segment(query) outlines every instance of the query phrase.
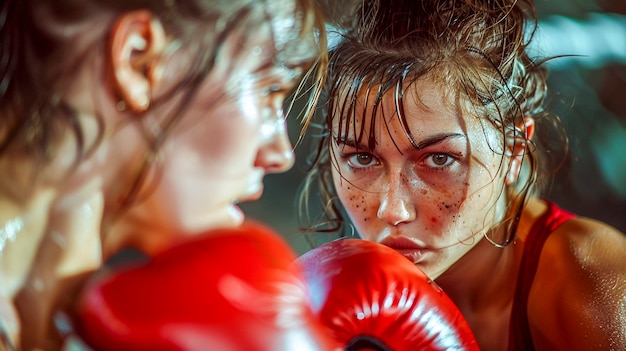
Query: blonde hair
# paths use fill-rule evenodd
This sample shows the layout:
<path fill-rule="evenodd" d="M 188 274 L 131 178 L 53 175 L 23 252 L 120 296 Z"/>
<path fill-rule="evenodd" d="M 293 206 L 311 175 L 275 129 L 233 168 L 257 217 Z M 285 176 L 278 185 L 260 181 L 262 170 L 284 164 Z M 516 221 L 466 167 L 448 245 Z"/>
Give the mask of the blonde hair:
<path fill-rule="evenodd" d="M 96 116 L 100 132 L 99 137 L 88 146 L 81 129 L 77 112 L 60 97 L 64 85 L 76 76 L 68 68 L 79 64 L 88 52 L 106 53 L 105 45 L 108 33 L 108 26 L 94 26 L 92 19 L 108 17 L 110 25 L 120 13 L 140 9 L 149 10 L 160 20 L 167 34 L 183 48 L 194 56 L 175 91 L 183 91 L 185 95 L 176 111 L 166 118 L 157 136 L 146 132 L 151 151 L 146 155 L 143 168 L 124 202 L 128 205 L 133 202 L 171 126 L 175 124 L 202 82 L 212 70 L 218 53 L 225 38 L 235 31 L 245 34 L 256 29 L 249 27 L 268 22 L 272 30 L 277 64 L 301 66 L 309 70 L 306 76 L 313 84 L 310 97 L 302 118 L 307 124 L 319 96 L 325 75 L 327 59 L 324 20 L 313 0 L 187 0 L 183 1 L 163 0 L 5 0 L 0 11 L 0 88 L 0 158 L 10 153 L 18 153 L 33 160 L 33 164 L 42 166 L 54 158 L 57 144 L 68 131 L 73 135 L 77 149 L 77 164 L 102 141 L 104 128 L 103 116 Z M 77 48 L 75 38 L 90 30 L 90 44 Z M 158 108 L 161 101 L 155 101 L 150 107 Z"/>

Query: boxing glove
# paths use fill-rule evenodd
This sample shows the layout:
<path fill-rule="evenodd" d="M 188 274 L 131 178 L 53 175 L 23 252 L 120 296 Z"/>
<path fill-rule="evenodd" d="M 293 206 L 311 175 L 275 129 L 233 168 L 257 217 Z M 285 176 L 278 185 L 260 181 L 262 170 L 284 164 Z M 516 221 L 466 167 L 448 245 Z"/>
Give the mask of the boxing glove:
<path fill-rule="evenodd" d="M 407 351 L 422 350 L 478 350 L 477 342 L 465 319 L 455 305 L 444 292 L 410 261 L 389 247 L 373 242 L 356 239 L 344 239 L 327 243 L 307 252 L 298 259 L 298 263 L 303 267 L 312 299 L 313 308 L 334 338 L 343 345 L 345 350 Z"/>
<path fill-rule="evenodd" d="M 122 269 L 87 285 L 78 302 L 76 313 L 78 334 L 90 347 L 98 351 L 113 350 L 171 350 L 270 351 L 293 350 L 326 350 L 335 349 L 310 309 L 309 295 L 299 267 L 293 264 L 297 256 L 283 239 L 270 229 L 258 223 L 249 223 L 240 228 L 215 230 L 152 257 L 147 263 Z"/>

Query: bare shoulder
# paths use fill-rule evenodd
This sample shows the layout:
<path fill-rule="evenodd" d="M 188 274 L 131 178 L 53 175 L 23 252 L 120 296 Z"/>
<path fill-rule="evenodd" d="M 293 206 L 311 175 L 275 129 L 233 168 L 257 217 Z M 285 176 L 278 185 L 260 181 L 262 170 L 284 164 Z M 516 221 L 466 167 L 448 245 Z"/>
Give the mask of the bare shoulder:
<path fill-rule="evenodd" d="M 577 217 L 566 222 L 553 233 L 546 244 L 548 248 L 557 248 L 566 249 L 565 253 L 570 253 L 566 258 L 571 259 L 566 261 L 573 264 L 572 268 L 580 268 L 590 273 L 599 274 L 603 274 L 619 273 L 623 277 L 626 272 L 626 257 L 625 253 L 626 245 L 626 234 L 604 223 L 583 217 Z"/>
<path fill-rule="evenodd" d="M 533 338 L 538 350 L 623 350 L 626 344 L 626 235 L 606 224 L 586 218 L 578 217 L 563 223 L 547 240 L 541 255 L 537 272 L 529 298 L 528 310 Z"/>

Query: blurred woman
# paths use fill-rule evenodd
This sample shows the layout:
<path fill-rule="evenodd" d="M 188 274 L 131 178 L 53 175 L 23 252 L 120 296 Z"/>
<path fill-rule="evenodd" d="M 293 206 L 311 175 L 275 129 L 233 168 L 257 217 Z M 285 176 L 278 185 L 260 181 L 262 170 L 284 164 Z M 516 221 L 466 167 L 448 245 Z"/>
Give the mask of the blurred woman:
<path fill-rule="evenodd" d="M 324 76 L 311 69 L 324 66 L 322 22 L 310 0 L 192 0 L 182 1 L 160 0 L 9 0 L 3 2 L 0 23 L 0 251 L 0 331 L 5 349 L 58 349 L 63 343 L 51 316 L 72 302 L 73 293 L 82 277 L 99 268 L 111 255 L 128 246 L 153 255 L 180 241 L 212 228 L 239 226 L 245 218 L 236 203 L 258 199 L 263 191 L 262 179 L 265 174 L 283 172 L 293 165 L 293 155 L 285 127 L 283 102 L 309 71 L 318 82 Z M 314 104 L 318 90 L 313 89 L 310 102 Z"/>

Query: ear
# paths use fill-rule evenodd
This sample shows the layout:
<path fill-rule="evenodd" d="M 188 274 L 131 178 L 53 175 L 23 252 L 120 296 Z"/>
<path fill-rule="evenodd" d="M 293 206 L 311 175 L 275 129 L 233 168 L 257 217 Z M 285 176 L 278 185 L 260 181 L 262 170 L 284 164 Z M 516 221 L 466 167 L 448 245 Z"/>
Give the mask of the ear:
<path fill-rule="evenodd" d="M 109 48 L 111 64 L 114 77 L 115 87 L 125 106 L 138 113 L 143 112 L 149 108 L 151 101 L 151 91 L 159 79 L 159 70 L 157 66 L 166 46 L 166 40 L 164 31 L 160 21 L 154 18 L 149 11 L 141 10 L 122 14 L 117 20 L 111 31 Z"/>
<path fill-rule="evenodd" d="M 516 125 L 514 130 L 508 131 L 505 136 L 505 142 L 506 148 L 505 155 L 510 157 L 509 164 L 509 168 L 505 180 L 505 185 L 510 185 L 516 182 L 519 176 L 523 163 L 524 157 L 529 151 L 528 149 L 529 143 L 534 133 L 535 123 L 534 119 L 530 117 L 525 117 L 521 122 Z"/>

